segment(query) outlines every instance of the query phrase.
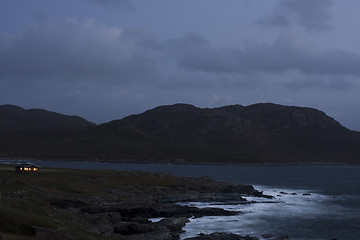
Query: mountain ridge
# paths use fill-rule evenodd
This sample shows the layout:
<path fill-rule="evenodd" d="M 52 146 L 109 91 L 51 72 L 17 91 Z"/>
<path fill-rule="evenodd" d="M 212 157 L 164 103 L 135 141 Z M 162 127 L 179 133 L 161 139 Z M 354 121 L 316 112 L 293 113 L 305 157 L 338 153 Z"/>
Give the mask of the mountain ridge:
<path fill-rule="evenodd" d="M 17 132 L 17 138 L 22 138 L 21 146 L 17 147 L 16 139 L 12 131 L 7 132 L 10 142 L 0 147 L 0 156 L 31 156 L 39 158 L 62 158 L 108 160 L 139 162 L 205 163 L 244 164 L 257 164 L 272 163 L 276 164 L 299 163 L 330 163 L 334 162 L 353 163 L 360 163 L 360 132 L 352 131 L 344 127 L 338 122 L 321 111 L 311 108 L 290 106 L 268 103 L 260 103 L 247 106 L 237 105 L 232 105 L 215 108 L 199 108 L 189 104 L 177 104 L 160 106 L 143 112 L 98 125 L 93 125 L 86 128 L 68 129 L 59 131 L 52 129 L 31 129 L 26 132 L 22 131 Z"/>
<path fill-rule="evenodd" d="M 0 105 L 0 129 L 5 130 L 18 130 L 35 129 L 46 128 L 69 127 L 77 127 L 94 126 L 95 124 L 88 121 L 78 116 L 71 116 L 41 109 L 25 109 L 21 107 L 14 105 L 7 104 L 3 105 Z"/>

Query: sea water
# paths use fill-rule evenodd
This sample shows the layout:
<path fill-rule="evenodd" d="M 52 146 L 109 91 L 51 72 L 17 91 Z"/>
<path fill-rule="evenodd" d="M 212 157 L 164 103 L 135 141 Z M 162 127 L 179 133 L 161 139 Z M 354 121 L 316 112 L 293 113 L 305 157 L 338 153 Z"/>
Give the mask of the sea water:
<path fill-rule="evenodd" d="M 182 239 L 195 236 L 199 233 L 226 232 L 260 237 L 264 234 L 279 236 L 289 235 L 289 239 L 304 240 L 328 240 L 334 238 L 341 240 L 360 240 L 360 166 L 236 166 L 214 165 L 179 165 L 157 164 L 137 164 L 98 162 L 67 162 L 31 161 L 35 164 L 46 167 L 58 167 L 82 169 L 108 169 L 168 172 L 180 176 L 188 176 L 192 177 L 209 176 L 217 180 L 254 185 L 257 189 L 274 196 L 274 200 L 246 197 L 250 201 L 254 201 L 258 203 L 248 204 L 198 203 L 194 202 L 184 204 L 200 207 L 219 207 L 230 210 L 243 212 L 235 216 L 213 216 L 191 219 L 184 229 L 186 232 L 181 235 Z"/>

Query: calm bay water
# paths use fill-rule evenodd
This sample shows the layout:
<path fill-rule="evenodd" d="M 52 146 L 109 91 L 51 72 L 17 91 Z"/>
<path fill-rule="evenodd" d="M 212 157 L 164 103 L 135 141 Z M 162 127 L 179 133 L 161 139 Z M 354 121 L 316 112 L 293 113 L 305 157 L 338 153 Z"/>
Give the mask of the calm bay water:
<path fill-rule="evenodd" d="M 272 203 L 261 203 L 246 205 L 228 205 L 220 206 L 227 209 L 243 211 L 242 215 L 227 217 L 208 217 L 193 219 L 185 226 L 186 233 L 182 235 L 182 238 L 193 236 L 200 232 L 207 233 L 222 231 L 259 236 L 263 234 L 271 234 L 275 236 L 289 235 L 291 239 L 336 239 L 355 240 L 360 239 L 360 166 L 234 166 L 212 165 L 182 165 L 148 164 L 109 163 L 87 162 L 67 162 L 31 161 L 43 167 L 49 167 L 83 169 L 106 169 L 168 172 L 180 176 L 188 176 L 192 177 L 209 176 L 217 180 L 253 185 L 258 189 L 277 197 Z M 210 206 L 219 207 L 219 204 L 190 203 L 188 204 L 200 207 Z M 302 195 L 306 193 L 311 195 Z M 289 193 L 297 193 L 293 195 Z"/>

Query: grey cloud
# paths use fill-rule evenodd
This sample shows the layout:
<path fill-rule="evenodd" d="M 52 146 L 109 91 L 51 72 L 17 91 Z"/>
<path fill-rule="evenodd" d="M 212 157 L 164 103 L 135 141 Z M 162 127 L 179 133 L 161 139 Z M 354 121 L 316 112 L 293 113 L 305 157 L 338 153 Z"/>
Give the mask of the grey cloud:
<path fill-rule="evenodd" d="M 166 48 L 170 55 L 175 58 L 180 67 L 192 70 L 222 74 L 227 73 L 251 74 L 256 73 L 271 73 L 280 74 L 295 70 L 310 75 L 351 75 L 360 76 L 360 58 L 358 55 L 349 53 L 342 51 L 324 50 L 320 50 L 310 46 L 305 42 L 295 37 L 286 37 L 280 38 L 272 44 L 254 44 L 248 45 L 243 48 L 216 48 L 210 45 L 205 39 L 196 38 L 193 36 L 170 41 L 165 44 Z"/>
<path fill-rule="evenodd" d="M 194 34 L 190 34 L 181 38 L 169 40 L 164 43 L 162 51 L 168 56 L 171 56 L 177 62 L 180 67 L 187 69 L 200 70 L 205 72 L 220 73 L 224 73 L 239 72 L 236 70 L 238 67 L 238 62 L 234 61 L 236 57 L 236 53 L 240 50 L 238 49 L 224 49 L 214 48 L 206 39 L 199 35 Z"/>
<path fill-rule="evenodd" d="M 70 19 L 64 23 L 54 24 L 42 24 L 30 29 L 19 36 L 5 37 L 0 37 L 0 73 L 1 79 L 25 80 L 46 80 L 48 79 L 66 81 L 99 81 L 105 83 L 123 83 L 135 81 L 145 81 L 149 78 L 156 78 L 158 73 L 150 52 L 136 40 L 131 40 L 132 35 L 127 36 L 127 33 L 121 29 L 104 25 L 97 25 L 92 20 L 82 23 Z"/>
<path fill-rule="evenodd" d="M 259 23 L 266 25 L 281 26 L 288 26 L 292 24 L 298 24 L 306 29 L 320 31 L 327 30 L 331 27 L 330 22 L 331 18 L 330 9 L 333 3 L 333 0 L 279 0 L 275 8 L 269 16 L 263 19 L 259 20 Z"/>
<path fill-rule="evenodd" d="M 19 35 L 0 35 L 0 81 L 26 82 L 45 81 L 98 83 L 112 85 L 137 84 L 144 84 L 159 87 L 163 89 L 184 88 L 204 88 L 221 87 L 225 89 L 235 88 L 255 88 L 269 84 L 282 85 L 294 90 L 307 88 L 322 87 L 342 90 L 337 87 L 336 81 L 341 81 L 347 77 L 358 78 L 360 74 L 360 56 L 342 51 L 320 50 L 298 37 L 283 37 L 270 44 L 248 44 L 243 47 L 225 48 L 213 47 L 208 40 L 198 34 L 189 34 L 185 36 L 165 41 L 158 41 L 140 32 L 128 31 L 115 27 L 96 24 L 91 20 L 81 23 L 70 19 L 65 22 L 59 23 L 45 23 L 31 28 Z M 295 78 L 301 79 L 295 83 L 286 80 L 286 78 Z M 351 86 L 353 80 L 347 82 L 347 86 Z"/>
<path fill-rule="evenodd" d="M 87 0 L 89 1 L 102 6 L 107 7 L 115 8 L 120 9 L 129 10 L 133 9 L 133 5 L 131 4 L 131 0 Z"/>

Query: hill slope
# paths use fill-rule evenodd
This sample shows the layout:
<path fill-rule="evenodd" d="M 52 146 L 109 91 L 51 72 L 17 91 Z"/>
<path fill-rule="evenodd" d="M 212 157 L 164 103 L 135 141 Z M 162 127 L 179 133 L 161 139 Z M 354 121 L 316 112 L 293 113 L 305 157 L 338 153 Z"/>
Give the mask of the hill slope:
<path fill-rule="evenodd" d="M 77 129 L 67 128 L 60 131 L 55 129 L 36 129 L 24 131 L 7 131 L 0 142 L 0 155 L 5 156 L 21 156 L 41 158 L 61 158 L 111 160 L 144 162 L 213 163 L 260 164 L 265 163 L 285 164 L 290 163 L 360 163 L 360 133 L 349 130 L 324 113 L 316 109 L 270 104 L 257 104 L 249 106 L 234 105 L 211 109 L 207 108 L 199 108 L 186 104 L 177 104 L 168 106 L 161 106 L 140 114 L 130 116 L 94 127 Z"/>
<path fill-rule="evenodd" d="M 40 109 L 33 109 L 27 110 L 17 106 L 13 105 L 0 105 L 0 130 L 14 130 L 35 129 L 46 128 L 69 127 L 78 127 L 91 126 L 96 125 L 80 117 L 76 116 L 69 116 L 61 114 Z"/>
<path fill-rule="evenodd" d="M 197 161 L 236 162 L 242 163 L 265 162 L 310 162 L 359 161 L 360 133 L 348 130 L 332 118 L 320 111 L 311 108 L 291 107 L 273 104 L 257 104 L 245 107 L 240 105 L 227 106 L 213 109 L 203 109 L 185 104 L 176 104 L 169 106 L 163 106 L 147 111 L 142 114 L 135 115 L 103 125 L 104 128 L 110 128 L 114 131 L 126 127 L 136 129 L 138 133 L 165 141 L 167 151 L 177 147 L 173 154 L 179 158 L 190 159 Z"/>

